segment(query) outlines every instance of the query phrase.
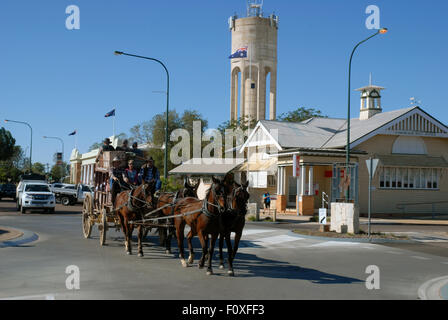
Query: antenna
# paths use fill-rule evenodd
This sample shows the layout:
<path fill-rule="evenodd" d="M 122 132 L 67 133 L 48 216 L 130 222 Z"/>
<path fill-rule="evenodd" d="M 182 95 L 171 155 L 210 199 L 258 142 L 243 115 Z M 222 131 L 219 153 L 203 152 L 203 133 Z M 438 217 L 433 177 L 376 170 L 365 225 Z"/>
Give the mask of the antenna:
<path fill-rule="evenodd" d="M 410 100 L 410 105 L 413 106 L 420 106 L 422 103 L 419 99 L 415 97 L 411 97 Z"/>
<path fill-rule="evenodd" d="M 250 17 L 262 17 L 263 15 L 262 9 L 263 5 L 263 0 L 247 0 L 247 16 Z"/>

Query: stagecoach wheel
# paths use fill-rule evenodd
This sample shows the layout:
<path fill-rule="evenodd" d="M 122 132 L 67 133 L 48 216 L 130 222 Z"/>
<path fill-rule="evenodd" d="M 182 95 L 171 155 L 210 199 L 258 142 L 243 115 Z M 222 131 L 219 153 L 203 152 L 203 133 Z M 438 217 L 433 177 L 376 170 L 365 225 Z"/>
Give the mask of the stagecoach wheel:
<path fill-rule="evenodd" d="M 101 219 L 101 225 L 99 229 L 100 229 L 100 243 L 102 247 L 105 244 L 106 240 L 106 236 L 108 227 L 107 222 L 107 213 L 106 209 L 104 209 L 102 210 Z"/>
<path fill-rule="evenodd" d="M 83 202 L 82 221 L 83 234 L 86 239 L 90 237 L 92 228 L 92 223 L 91 225 L 90 217 L 92 214 L 92 200 L 90 195 L 87 195 Z"/>

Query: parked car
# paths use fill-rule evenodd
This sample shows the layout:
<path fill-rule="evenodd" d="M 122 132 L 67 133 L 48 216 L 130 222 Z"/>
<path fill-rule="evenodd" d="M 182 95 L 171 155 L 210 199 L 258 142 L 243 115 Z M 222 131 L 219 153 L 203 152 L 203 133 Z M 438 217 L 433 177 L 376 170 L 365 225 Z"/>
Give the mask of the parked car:
<path fill-rule="evenodd" d="M 50 189 L 50 187 L 46 183 L 31 181 L 22 181 L 20 196 L 17 200 L 17 210 L 25 214 L 27 209 L 41 209 L 46 212 L 53 213 L 55 212 L 55 204 L 56 202 L 54 193 Z"/>
<path fill-rule="evenodd" d="M 9 198 L 14 200 L 15 202 L 16 198 L 16 185 L 14 184 L 10 184 L 10 183 L 8 184 L 4 184 L 0 185 L 0 200 L 2 200 L 4 198 Z"/>
<path fill-rule="evenodd" d="M 56 183 L 52 185 L 52 190 L 56 197 L 56 201 L 66 206 L 71 205 L 75 205 L 76 203 L 83 202 L 86 193 L 90 192 L 91 194 L 91 189 L 87 186 L 79 184 L 80 185 L 66 184 Z"/>

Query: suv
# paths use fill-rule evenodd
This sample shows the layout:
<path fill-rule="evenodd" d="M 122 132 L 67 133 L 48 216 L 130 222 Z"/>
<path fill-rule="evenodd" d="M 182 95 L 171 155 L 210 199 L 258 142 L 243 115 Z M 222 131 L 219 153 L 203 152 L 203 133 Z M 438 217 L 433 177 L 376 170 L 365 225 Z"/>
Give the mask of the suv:
<path fill-rule="evenodd" d="M 3 198 L 10 198 L 14 200 L 15 202 L 16 198 L 16 185 L 14 184 L 2 184 L 4 185 L 0 185 L 0 200 Z"/>
<path fill-rule="evenodd" d="M 54 213 L 55 209 L 55 194 L 51 191 L 49 186 L 45 183 L 28 181 L 29 182 L 23 182 L 21 186 L 20 195 L 17 200 L 17 210 L 25 214 L 27 209 L 43 209 L 45 212 Z"/>

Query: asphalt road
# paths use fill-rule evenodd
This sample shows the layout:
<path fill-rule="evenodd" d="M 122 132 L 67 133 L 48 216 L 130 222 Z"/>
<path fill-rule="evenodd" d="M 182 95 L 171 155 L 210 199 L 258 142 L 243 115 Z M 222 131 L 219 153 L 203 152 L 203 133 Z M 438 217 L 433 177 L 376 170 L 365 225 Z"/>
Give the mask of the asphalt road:
<path fill-rule="evenodd" d="M 236 277 L 227 277 L 227 270 L 219 270 L 214 259 L 214 275 L 208 277 L 205 270 L 197 269 L 197 261 L 199 257 L 199 242 L 195 240 L 196 261 L 192 267 L 183 268 L 177 256 L 177 246 L 173 243 L 173 255 L 166 255 L 158 245 L 158 238 L 151 233 L 144 247 L 145 257 L 127 256 L 124 250 L 122 233 L 109 231 L 107 246 L 100 247 L 97 228 L 93 228 L 92 239 L 83 239 L 81 228 L 80 206 L 70 207 L 58 206 L 55 214 L 44 214 L 36 212 L 23 215 L 14 211 L 14 203 L 0 201 L 0 225 L 32 231 L 38 234 L 39 240 L 26 245 L 0 249 L 0 299 L 10 298 L 39 299 L 51 298 L 58 299 L 115 299 L 250 300 L 264 299 L 273 300 L 319 299 L 418 299 L 418 288 L 428 280 L 448 275 L 448 257 L 435 253 L 422 252 L 401 246 L 390 246 L 315 240 L 293 236 L 287 228 L 272 225 L 248 224 L 234 265 Z M 371 265 L 378 266 L 380 273 L 380 289 L 367 290 L 366 285 L 366 268 Z M 80 290 L 67 290 L 66 281 L 71 274 L 66 274 L 66 267 L 76 265 L 80 272 Z"/>

